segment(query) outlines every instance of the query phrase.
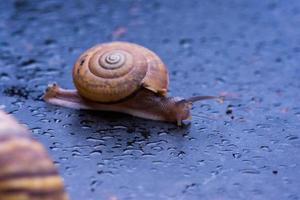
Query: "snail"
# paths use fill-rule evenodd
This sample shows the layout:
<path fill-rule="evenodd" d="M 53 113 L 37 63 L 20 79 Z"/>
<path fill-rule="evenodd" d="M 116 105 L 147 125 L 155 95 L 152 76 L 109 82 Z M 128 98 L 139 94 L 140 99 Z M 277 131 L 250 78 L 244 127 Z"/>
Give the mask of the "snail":
<path fill-rule="evenodd" d="M 52 160 L 49 157 L 44 147 L 30 135 L 28 130 L 17 122 L 14 118 L 0 110 L 0 200 L 68 200 L 68 196 L 65 192 L 63 181 L 54 165 Z"/>
<path fill-rule="evenodd" d="M 78 109 L 86 109 L 108 111 L 120 112 L 147 119 L 171 122 L 175 122 L 180 126 L 183 120 L 189 119 L 191 116 L 190 110 L 194 102 L 209 99 L 220 99 L 220 97 L 210 96 L 196 96 L 188 98 L 172 97 L 167 96 L 169 80 L 167 68 L 160 58 L 155 53 L 148 49 L 137 44 L 125 42 L 111 42 L 97 45 L 87 50 L 81 54 L 75 63 L 73 69 L 73 81 L 77 90 L 68 90 L 61 88 L 55 83 L 49 85 L 43 97 L 45 101 L 57 105 Z"/>

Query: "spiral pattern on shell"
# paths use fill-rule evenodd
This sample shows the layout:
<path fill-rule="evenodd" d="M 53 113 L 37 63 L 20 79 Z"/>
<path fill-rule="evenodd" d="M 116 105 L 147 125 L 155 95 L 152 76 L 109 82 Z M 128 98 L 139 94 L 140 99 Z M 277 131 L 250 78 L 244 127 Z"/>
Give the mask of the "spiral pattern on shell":
<path fill-rule="evenodd" d="M 17 123 L 13 118 L 0 110 L 0 200 L 39 200 L 43 199 L 52 200 L 68 200 L 67 194 L 65 192 L 62 178 L 59 175 L 52 161 L 49 157 L 46 151 L 42 145 L 31 137 L 26 128 Z"/>
<path fill-rule="evenodd" d="M 87 50 L 79 57 L 74 66 L 73 71 L 73 81 L 80 95 L 91 100 L 101 102 L 115 102 L 126 98 L 142 87 L 146 88 L 154 92 L 162 95 L 166 95 L 168 84 L 168 74 L 164 64 L 156 54 L 149 50 L 139 45 L 125 42 L 113 42 L 98 45 Z"/>

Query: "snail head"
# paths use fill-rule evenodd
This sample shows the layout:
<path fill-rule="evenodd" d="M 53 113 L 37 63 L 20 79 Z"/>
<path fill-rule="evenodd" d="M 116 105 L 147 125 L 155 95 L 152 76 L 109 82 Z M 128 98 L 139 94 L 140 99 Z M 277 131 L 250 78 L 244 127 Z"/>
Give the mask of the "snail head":
<path fill-rule="evenodd" d="M 192 107 L 195 102 L 204 100 L 215 99 L 219 102 L 221 103 L 224 101 L 224 97 L 220 96 L 194 96 L 189 98 L 177 100 L 177 102 L 175 99 L 175 106 L 177 111 L 176 113 L 177 125 L 181 126 L 183 120 L 187 120 L 191 119 L 191 111 Z"/>

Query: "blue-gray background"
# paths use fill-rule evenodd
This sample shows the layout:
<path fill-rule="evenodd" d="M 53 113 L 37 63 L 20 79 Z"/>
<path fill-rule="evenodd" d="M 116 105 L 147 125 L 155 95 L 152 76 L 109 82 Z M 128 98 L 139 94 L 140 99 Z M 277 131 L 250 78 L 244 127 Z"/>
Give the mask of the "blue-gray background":
<path fill-rule="evenodd" d="M 72 200 L 87 200 L 118 199 L 122 200 L 159 199 L 197 200 L 202 199 L 283 199 L 295 200 L 300 198 L 300 177 L 299 162 L 300 141 L 299 137 L 300 123 L 300 1 L 222 0 L 147 1 L 69 0 L 30 1 L 26 0 L 1 0 L 0 5 L 0 104 L 6 106 L 5 110 L 13 114 L 23 123 L 27 124 L 35 135 L 48 149 L 64 178 Z M 196 104 L 193 110 L 193 118 L 190 125 L 180 128 L 170 124 L 149 121 L 123 115 L 99 112 L 85 112 L 52 106 L 44 103 L 40 98 L 47 84 L 54 80 L 64 87 L 73 88 L 71 73 L 72 65 L 79 54 L 95 44 L 114 40 L 122 40 L 135 42 L 145 46 L 156 52 L 168 66 L 170 75 L 170 94 L 185 97 L 198 94 L 225 95 L 229 99 L 222 104 L 213 101 Z"/>

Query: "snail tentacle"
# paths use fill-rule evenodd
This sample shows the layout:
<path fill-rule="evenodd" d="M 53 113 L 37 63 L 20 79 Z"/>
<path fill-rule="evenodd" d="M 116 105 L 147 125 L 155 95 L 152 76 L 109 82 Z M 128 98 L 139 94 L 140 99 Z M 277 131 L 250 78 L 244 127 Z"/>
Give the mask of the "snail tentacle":
<path fill-rule="evenodd" d="M 217 100 L 221 99 L 221 97 L 215 96 L 192 96 L 194 97 L 190 97 L 186 99 L 186 101 L 194 103 L 195 102 L 204 100 L 215 99 L 219 99 Z"/>

